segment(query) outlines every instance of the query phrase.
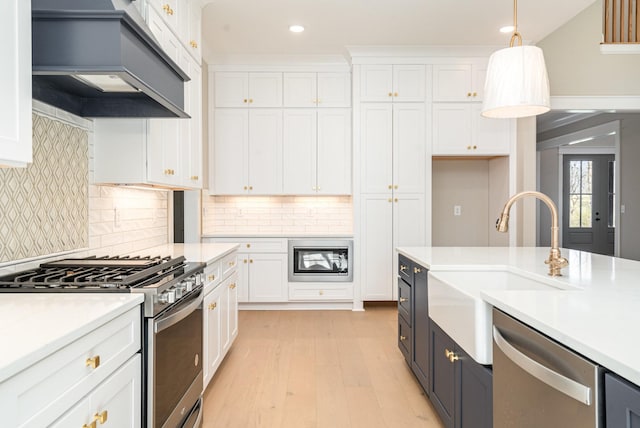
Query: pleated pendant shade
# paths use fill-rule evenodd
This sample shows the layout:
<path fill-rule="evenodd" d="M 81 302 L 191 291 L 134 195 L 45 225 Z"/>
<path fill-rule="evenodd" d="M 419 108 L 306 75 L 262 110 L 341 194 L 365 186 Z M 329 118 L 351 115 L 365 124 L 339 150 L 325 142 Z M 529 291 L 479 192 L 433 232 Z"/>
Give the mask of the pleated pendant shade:
<path fill-rule="evenodd" d="M 550 95 L 549 82 L 542 50 L 535 46 L 515 46 L 496 51 L 490 56 L 484 90 L 482 116 L 492 118 L 517 118 L 537 115 L 550 111 Z"/>

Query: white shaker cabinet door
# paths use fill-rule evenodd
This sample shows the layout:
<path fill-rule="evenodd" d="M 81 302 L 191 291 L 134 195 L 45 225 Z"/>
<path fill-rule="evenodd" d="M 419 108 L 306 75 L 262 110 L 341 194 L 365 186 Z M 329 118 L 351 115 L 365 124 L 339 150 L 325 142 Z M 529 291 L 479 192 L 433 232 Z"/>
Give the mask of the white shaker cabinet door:
<path fill-rule="evenodd" d="M 425 108 L 423 103 L 406 103 L 393 105 L 393 176 L 394 194 L 405 193 L 424 193 L 426 180 L 425 173 L 427 159 L 426 155 Z"/>
<path fill-rule="evenodd" d="M 389 192 L 392 188 L 393 175 L 392 170 L 393 107 L 389 102 L 379 104 L 361 104 L 361 140 L 360 144 L 361 152 L 361 193 L 376 193 Z"/>
<path fill-rule="evenodd" d="M 284 107 L 315 107 L 317 103 L 317 73 L 289 72 L 291 73 L 284 73 L 283 79 L 284 103 Z"/>
<path fill-rule="evenodd" d="M 215 107 L 248 107 L 249 91 L 249 82 L 248 73 L 244 72 L 216 72 L 214 76 L 214 93 Z"/>
<path fill-rule="evenodd" d="M 472 131 L 471 116 L 472 103 L 433 103 L 433 155 L 473 155 Z"/>
<path fill-rule="evenodd" d="M 316 142 L 317 128 L 317 116 L 316 109 L 284 109 L 283 116 L 284 131 L 283 138 L 283 183 L 284 193 L 290 195 L 296 195 L 315 194 L 317 186 L 316 182 L 317 168 Z"/>
<path fill-rule="evenodd" d="M 287 287 L 287 254 L 281 254 L 255 253 L 249 255 L 249 302 L 286 302 L 288 298 Z"/>
<path fill-rule="evenodd" d="M 32 124 L 31 37 L 31 2 L 27 0 L 11 0 L 3 3 L 3 12 L 0 17 L 0 38 L 2 42 L 0 52 L 3 62 L 0 68 L 0 125 L 0 166 L 23 166 L 32 161 Z"/>
<path fill-rule="evenodd" d="M 216 109 L 214 115 L 214 138 L 212 154 L 212 161 L 213 169 L 211 173 L 212 181 L 212 194 L 227 194 L 234 195 L 246 193 L 248 185 L 248 180 L 246 168 L 246 159 L 248 155 L 248 129 L 249 111 L 245 109 Z"/>
<path fill-rule="evenodd" d="M 249 193 L 256 195 L 266 195 L 281 194 L 283 189 L 282 182 L 282 111 L 278 109 L 255 109 L 249 111 L 248 165 Z"/>
<path fill-rule="evenodd" d="M 351 194 L 351 111 L 347 109 L 318 109 L 317 158 L 317 179 L 316 190 L 318 194 L 335 195 L 346 195 Z"/>
<path fill-rule="evenodd" d="M 426 73 L 424 65 L 393 65 L 393 102 L 424 102 L 426 94 Z"/>
<path fill-rule="evenodd" d="M 433 65 L 433 101 L 468 101 L 472 100 L 473 89 L 472 80 L 472 67 L 468 64 L 451 64 L 447 65 Z"/>
<path fill-rule="evenodd" d="M 511 133 L 511 128 L 514 124 L 514 119 L 504 119 L 486 118 L 481 116 L 482 104 L 474 104 L 472 108 L 472 128 L 475 139 L 473 144 L 474 150 L 474 154 L 483 155 L 509 155 L 510 151 Z"/>
<path fill-rule="evenodd" d="M 230 276 L 229 280 L 227 300 L 228 320 L 228 332 L 229 330 L 228 340 L 223 345 L 223 353 L 231 346 L 238 334 L 238 292 L 240 284 L 239 274 L 235 272 Z"/>
<path fill-rule="evenodd" d="M 350 107 L 351 103 L 351 74 L 338 72 L 322 72 L 317 74 L 317 103 L 318 107 Z"/>
<path fill-rule="evenodd" d="M 361 102 L 389 102 L 393 100 L 393 65 L 361 65 L 360 88 L 360 98 Z"/>
<path fill-rule="evenodd" d="M 362 300 L 391 300 L 393 284 L 392 268 L 393 262 L 393 237 L 392 233 L 393 211 L 393 199 L 388 195 L 381 195 L 362 195 L 361 204 L 361 231 L 362 235 L 361 244 L 361 268 Z"/>
<path fill-rule="evenodd" d="M 249 107 L 282 107 L 283 103 L 283 74 L 279 72 L 253 72 L 249 74 Z"/>
<path fill-rule="evenodd" d="M 223 307 L 221 294 L 224 284 L 220 284 L 212 291 L 204 297 L 203 306 L 203 355 L 204 359 L 203 370 L 204 381 L 203 386 L 205 390 L 222 359 L 221 323 Z"/>

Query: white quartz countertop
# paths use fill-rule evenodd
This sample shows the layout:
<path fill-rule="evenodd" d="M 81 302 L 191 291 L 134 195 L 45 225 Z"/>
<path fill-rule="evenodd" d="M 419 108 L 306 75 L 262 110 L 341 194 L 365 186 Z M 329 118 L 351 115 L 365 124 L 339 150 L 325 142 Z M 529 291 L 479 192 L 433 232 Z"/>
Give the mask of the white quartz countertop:
<path fill-rule="evenodd" d="M 640 385 L 640 343 L 637 332 L 640 325 L 640 262 L 566 249 L 562 249 L 562 255 L 569 260 L 569 266 L 562 270 L 564 276 L 552 278 L 547 275 L 549 267 L 543 263 L 549 253 L 549 248 L 523 247 L 401 247 L 397 251 L 429 269 L 433 273 L 449 271 L 504 271 L 511 272 L 552 285 L 557 285 L 559 289 L 523 290 L 483 289 L 482 284 L 492 276 L 484 274 L 472 280 L 478 284 L 464 284 L 476 288 L 485 301 L 634 383 Z"/>
<path fill-rule="evenodd" d="M 138 294 L 80 293 L 1 293 L 0 298 L 0 324 L 2 328 L 0 335 L 0 383 L 40 360 L 143 302 L 143 296 Z"/>
<path fill-rule="evenodd" d="M 338 238 L 351 239 L 353 238 L 353 234 L 336 233 L 338 234 L 326 233 L 283 233 L 264 232 L 262 233 L 219 233 L 202 235 L 203 238 L 237 238 L 241 239 L 262 238 L 314 238 L 320 239 L 324 238 L 329 239 L 334 239 Z"/>
<path fill-rule="evenodd" d="M 135 253 L 143 256 L 147 255 L 152 256 L 169 256 L 173 257 L 184 256 L 187 261 L 207 263 L 214 261 L 238 249 L 239 244 L 233 243 L 188 243 L 184 244 L 167 244 L 149 248 L 141 251 L 136 251 Z"/>

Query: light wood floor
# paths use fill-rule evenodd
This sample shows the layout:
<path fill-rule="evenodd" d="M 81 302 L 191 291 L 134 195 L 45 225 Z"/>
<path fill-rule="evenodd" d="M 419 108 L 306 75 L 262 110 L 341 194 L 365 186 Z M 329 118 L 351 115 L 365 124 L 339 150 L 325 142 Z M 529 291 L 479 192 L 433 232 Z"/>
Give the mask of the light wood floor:
<path fill-rule="evenodd" d="M 429 401 L 414 378 L 397 347 L 397 309 L 393 307 L 372 307 L 363 312 L 339 311 L 241 311 L 239 317 L 239 335 L 204 395 L 204 428 L 294 427 L 299 428 L 398 428 L 438 428 L 442 426 Z"/>

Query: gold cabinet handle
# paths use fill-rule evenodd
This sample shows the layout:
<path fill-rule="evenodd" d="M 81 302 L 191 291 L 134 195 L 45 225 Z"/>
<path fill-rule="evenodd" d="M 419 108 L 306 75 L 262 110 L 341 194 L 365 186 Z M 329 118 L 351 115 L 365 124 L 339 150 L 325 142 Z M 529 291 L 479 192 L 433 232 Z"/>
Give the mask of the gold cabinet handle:
<path fill-rule="evenodd" d="M 407 337 L 402 335 L 399 336 L 401 337 L 399 337 L 401 341 L 403 341 L 407 339 Z"/>
<path fill-rule="evenodd" d="M 93 369 L 95 369 L 100 366 L 100 356 L 98 355 L 95 356 L 87 358 L 85 362 L 85 366 L 90 367 Z"/>
<path fill-rule="evenodd" d="M 190 42 L 190 46 L 193 48 L 197 48 L 198 47 L 198 43 L 194 40 L 191 40 Z"/>
<path fill-rule="evenodd" d="M 230 289 L 235 289 L 236 287 L 236 283 L 231 283 L 229 286 Z"/>
<path fill-rule="evenodd" d="M 451 363 L 453 363 L 458 360 L 459 360 L 459 358 L 455 353 L 454 351 L 450 351 L 447 349 L 445 349 L 445 357 L 449 359 Z"/>
<path fill-rule="evenodd" d="M 403 303 L 409 301 L 409 299 L 407 298 L 400 297 L 402 298 L 399 299 L 400 303 Z"/>
<path fill-rule="evenodd" d="M 169 14 L 170 6 L 169 4 L 164 4 L 162 7 L 163 10 L 168 14 Z"/>
<path fill-rule="evenodd" d="M 200 178 L 197 176 L 191 176 L 191 180 L 196 181 Z"/>
<path fill-rule="evenodd" d="M 208 305 L 208 307 L 209 310 L 215 310 L 216 306 L 217 308 L 217 304 L 218 303 L 214 302 Z"/>
<path fill-rule="evenodd" d="M 407 268 L 408 267 L 404 265 L 400 265 L 400 271 L 402 272 L 406 270 Z"/>
<path fill-rule="evenodd" d="M 95 420 L 93 421 L 89 424 L 83 424 L 82 428 L 96 428 L 96 422 Z"/>
<path fill-rule="evenodd" d="M 108 411 L 106 410 L 103 411 L 98 413 L 97 412 L 94 416 L 94 422 L 96 421 L 102 424 L 106 423 L 108 419 Z"/>
<path fill-rule="evenodd" d="M 215 280 L 215 275 L 213 274 L 209 275 L 208 275 L 207 279 L 209 280 L 207 281 L 211 281 Z"/>
<path fill-rule="evenodd" d="M 414 274 L 420 273 L 421 271 L 421 269 L 416 267 L 414 267 Z"/>
<path fill-rule="evenodd" d="M 235 261 L 231 261 L 229 262 L 228 263 L 229 267 L 231 267 L 235 266 L 236 262 Z"/>

